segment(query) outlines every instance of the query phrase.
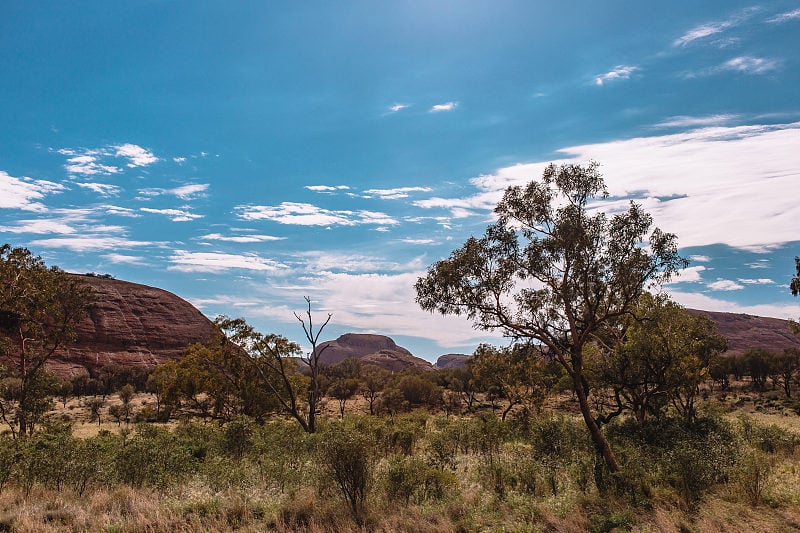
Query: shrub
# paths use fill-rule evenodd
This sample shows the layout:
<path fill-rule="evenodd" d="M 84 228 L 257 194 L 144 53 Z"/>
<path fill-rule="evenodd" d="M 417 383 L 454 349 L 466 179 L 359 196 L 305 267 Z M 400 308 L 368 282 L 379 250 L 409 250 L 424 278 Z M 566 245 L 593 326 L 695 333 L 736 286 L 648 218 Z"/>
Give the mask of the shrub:
<path fill-rule="evenodd" d="M 324 472 L 339 490 L 340 494 L 349 505 L 352 517 L 360 526 L 363 521 L 363 508 L 368 488 L 372 478 L 375 461 L 374 444 L 369 436 L 354 430 L 346 424 L 338 424 L 330 427 L 321 437 L 321 443 L 319 461 Z"/>

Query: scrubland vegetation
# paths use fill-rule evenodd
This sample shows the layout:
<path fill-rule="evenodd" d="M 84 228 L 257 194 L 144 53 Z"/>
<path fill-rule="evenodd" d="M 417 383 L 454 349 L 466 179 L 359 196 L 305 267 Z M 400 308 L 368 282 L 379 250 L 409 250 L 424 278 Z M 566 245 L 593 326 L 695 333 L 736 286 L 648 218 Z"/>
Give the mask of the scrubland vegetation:
<path fill-rule="evenodd" d="M 634 416 L 620 416 L 604 428 L 622 469 L 612 474 L 596 453 L 570 392 L 527 398 L 501 418 L 509 401 L 489 396 L 476 381 L 471 410 L 458 383 L 471 369 L 420 373 L 411 371 L 388 377 L 370 416 L 366 397 L 351 397 L 342 418 L 338 400 L 326 397 L 316 433 L 307 433 L 294 419 L 282 417 L 221 416 L 185 400 L 172 405 L 169 418 L 156 412 L 155 393 L 137 392 L 129 399 L 131 384 L 97 391 L 101 427 L 93 417 L 90 396 L 59 401 L 32 434 L 15 440 L 7 431 L 0 441 L 0 526 L 5 531 L 504 531 L 786 531 L 800 526 L 800 407 L 776 385 L 759 392 L 746 374 L 740 382 L 732 374 L 725 390 L 703 383 L 696 416 L 690 421 L 670 410 L 641 422 Z M 328 376 L 356 368 L 361 392 L 372 370 L 350 361 L 327 372 Z M 394 410 L 379 400 L 383 394 L 403 397 Z M 111 367 L 102 374 L 107 377 L 131 375 L 130 369 Z M 128 418 L 112 416 L 115 406 L 127 409 Z M 422 392 L 415 405 L 403 398 Z"/>

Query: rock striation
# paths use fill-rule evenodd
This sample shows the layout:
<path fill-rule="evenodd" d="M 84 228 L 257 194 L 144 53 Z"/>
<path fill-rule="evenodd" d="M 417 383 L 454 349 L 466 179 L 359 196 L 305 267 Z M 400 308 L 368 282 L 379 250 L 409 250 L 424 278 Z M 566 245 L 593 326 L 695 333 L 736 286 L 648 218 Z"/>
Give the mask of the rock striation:
<path fill-rule="evenodd" d="M 430 371 L 434 367 L 428 362 L 411 354 L 408 350 L 397 345 L 391 338 L 382 335 L 349 333 L 341 336 L 335 340 L 322 343 L 317 348 L 321 352 L 320 360 L 325 365 L 333 365 L 347 358 L 353 358 L 361 360 L 365 364 L 370 364 L 396 372 L 412 367 Z"/>
<path fill-rule="evenodd" d="M 55 354 L 48 363 L 48 368 L 62 378 L 82 374 L 112 363 L 127 366 L 151 367 L 171 359 L 179 359 L 185 348 L 194 343 L 207 341 L 213 333 L 213 323 L 190 303 L 175 295 L 162 289 L 114 279 L 96 276 L 80 276 L 83 281 L 94 288 L 98 299 L 87 317 L 77 326 L 77 341 Z"/>

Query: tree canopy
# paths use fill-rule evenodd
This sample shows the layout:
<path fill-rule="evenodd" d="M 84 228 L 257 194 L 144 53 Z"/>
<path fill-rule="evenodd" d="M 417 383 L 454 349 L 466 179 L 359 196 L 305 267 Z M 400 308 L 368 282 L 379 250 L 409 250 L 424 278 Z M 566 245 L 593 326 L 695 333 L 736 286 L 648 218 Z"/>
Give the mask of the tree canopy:
<path fill-rule="evenodd" d="M 495 210 L 497 221 L 489 225 L 482 237 L 472 237 L 446 259 L 436 262 L 416 284 L 417 301 L 423 309 L 444 314 L 464 315 L 473 321 L 476 328 L 501 331 L 509 337 L 541 344 L 544 351 L 561 364 L 569 375 L 585 422 L 595 445 L 611 471 L 618 470 L 617 461 L 588 402 L 589 387 L 584 372 L 584 346 L 595 341 L 604 325 L 630 312 L 649 282 L 663 282 L 688 262 L 678 255 L 675 235 L 652 229 L 652 217 L 632 201 L 627 209 L 610 216 L 592 207 L 593 200 L 606 198 L 608 193 L 596 162 L 585 165 L 548 165 L 540 181 L 532 181 L 526 186 L 509 186 Z"/>
<path fill-rule="evenodd" d="M 94 299 L 93 289 L 81 281 L 79 277 L 65 273 L 57 267 L 47 267 L 41 257 L 35 256 L 25 248 L 15 248 L 6 243 L 0 247 L 0 334 L 0 355 L 10 363 L 7 369 L 8 374 L 20 380 L 16 404 L 15 418 L 21 434 L 31 431 L 39 405 L 42 378 L 41 373 L 45 371 L 45 364 L 55 352 L 74 339 L 76 325 L 86 314 Z M 5 406 L 0 406 L 4 410 L 1 414 L 6 417 Z"/>

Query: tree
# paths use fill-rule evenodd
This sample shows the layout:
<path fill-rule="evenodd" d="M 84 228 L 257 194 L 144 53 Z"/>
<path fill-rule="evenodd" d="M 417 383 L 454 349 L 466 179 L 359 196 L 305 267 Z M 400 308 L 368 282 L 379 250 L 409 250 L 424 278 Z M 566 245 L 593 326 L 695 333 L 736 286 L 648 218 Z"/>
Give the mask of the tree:
<path fill-rule="evenodd" d="M 359 390 L 363 398 L 368 402 L 370 415 L 375 415 L 375 402 L 385 387 L 390 375 L 389 371 L 372 365 L 368 365 L 362 369 L 361 376 L 362 382 Z"/>
<path fill-rule="evenodd" d="M 350 399 L 355 395 L 359 388 L 359 381 L 354 378 L 345 378 L 344 377 L 334 379 L 328 387 L 328 394 L 339 402 L 340 417 L 343 418 L 344 416 L 346 401 Z"/>
<path fill-rule="evenodd" d="M 509 413 L 517 404 L 532 407 L 540 406 L 553 383 L 547 373 L 545 359 L 536 354 L 538 347 L 525 344 L 517 344 L 508 348 L 498 348 L 482 343 L 474 354 L 471 367 L 476 380 L 487 389 L 493 388 L 509 403 L 500 415 L 504 421 Z"/>
<path fill-rule="evenodd" d="M 597 350 L 592 366 L 600 387 L 607 387 L 613 392 L 612 407 L 614 411 L 605 416 L 609 419 L 625 410 L 630 410 L 641 425 L 648 416 L 659 417 L 670 402 L 681 415 L 690 420 L 695 416 L 695 403 L 700 384 L 709 377 L 711 360 L 726 349 L 726 339 L 716 333 L 714 323 L 704 316 L 694 316 L 664 295 L 644 293 L 630 314 L 624 316 L 617 326 L 608 328 L 610 339 L 603 344 L 611 348 Z"/>
<path fill-rule="evenodd" d="M 792 279 L 790 283 L 790 290 L 793 296 L 797 297 L 796 296 L 800 295 L 800 257 L 796 256 L 795 258 L 796 274 Z"/>
<path fill-rule="evenodd" d="M 257 372 L 265 388 L 273 394 L 280 404 L 283 411 L 296 420 L 307 433 L 316 432 L 316 413 L 322 394 L 320 385 L 321 369 L 320 358 L 326 347 L 318 348 L 320 335 L 333 316 L 328 314 L 327 319 L 319 326 L 315 327 L 312 315 L 310 298 L 306 297 L 307 307 L 305 318 L 295 312 L 295 317 L 300 321 L 307 340 L 311 346 L 310 352 L 304 357 L 299 345 L 277 334 L 260 334 L 242 318 L 232 319 L 222 316 L 217 319 L 216 324 L 225 334 L 227 339 L 243 350 L 243 354 Z M 298 371 L 298 361 L 307 367 L 308 377 Z"/>
<path fill-rule="evenodd" d="M 64 347 L 75 338 L 75 326 L 86 314 L 94 299 L 93 289 L 77 276 L 67 274 L 56 267 L 47 267 L 42 259 L 24 248 L 13 248 L 6 243 L 0 247 L 0 334 L 0 356 L 11 361 L 8 370 L 10 374 L 21 379 L 15 419 L 20 434 L 24 435 L 33 431 L 31 406 L 38 404 L 37 394 L 42 390 L 37 384 L 46 364 L 56 351 Z"/>
<path fill-rule="evenodd" d="M 652 218 L 632 201 L 627 210 L 609 218 L 604 212 L 592 210 L 591 200 L 609 196 L 595 162 L 586 166 L 574 165 L 548 166 L 541 181 L 533 181 L 524 187 L 510 186 L 495 210 L 498 220 L 489 226 L 482 238 L 471 237 L 448 258 L 432 265 L 425 276 L 416 282 L 417 301 L 423 309 L 444 314 L 466 315 L 479 329 L 498 330 L 512 338 L 542 345 L 542 351 L 562 365 L 569 376 L 585 423 L 596 449 L 612 473 L 619 469 L 615 455 L 601 428 L 602 420 L 592 411 L 584 365 L 584 348 L 597 340 L 604 326 L 629 312 L 649 282 L 662 282 L 689 263 L 678 255 L 675 236 L 657 229 L 650 232 Z"/>

